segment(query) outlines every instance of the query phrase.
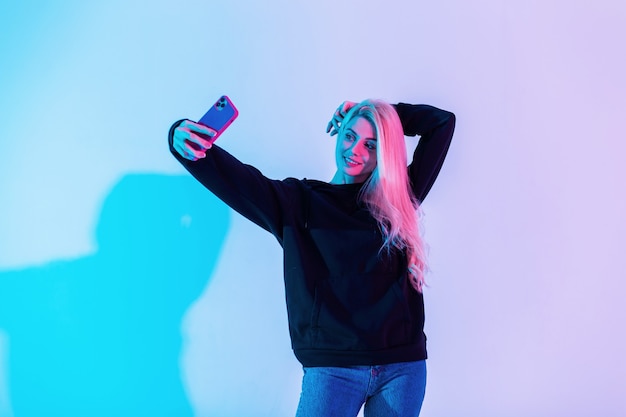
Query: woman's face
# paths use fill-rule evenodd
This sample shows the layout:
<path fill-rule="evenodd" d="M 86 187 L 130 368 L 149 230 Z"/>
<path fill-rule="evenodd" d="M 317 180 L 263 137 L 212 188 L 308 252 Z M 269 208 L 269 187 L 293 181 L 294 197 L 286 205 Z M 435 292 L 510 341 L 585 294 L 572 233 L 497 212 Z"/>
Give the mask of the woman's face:
<path fill-rule="evenodd" d="M 376 167 L 377 161 L 377 152 L 376 154 L 377 140 L 375 130 L 373 124 L 363 117 L 355 117 L 348 122 L 340 134 L 338 135 L 336 149 L 336 160 L 339 178 L 343 177 L 343 183 L 361 183 L 366 180 Z"/>

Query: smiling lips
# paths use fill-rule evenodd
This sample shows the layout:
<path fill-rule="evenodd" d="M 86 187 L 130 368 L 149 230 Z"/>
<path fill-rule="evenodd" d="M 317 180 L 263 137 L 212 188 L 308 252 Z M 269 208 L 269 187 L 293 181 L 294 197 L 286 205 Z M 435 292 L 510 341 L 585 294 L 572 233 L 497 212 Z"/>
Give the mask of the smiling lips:
<path fill-rule="evenodd" d="M 351 167 L 355 167 L 361 165 L 361 163 L 357 162 L 352 159 L 348 157 L 344 157 L 344 161 L 345 161 L 347 166 Z"/>

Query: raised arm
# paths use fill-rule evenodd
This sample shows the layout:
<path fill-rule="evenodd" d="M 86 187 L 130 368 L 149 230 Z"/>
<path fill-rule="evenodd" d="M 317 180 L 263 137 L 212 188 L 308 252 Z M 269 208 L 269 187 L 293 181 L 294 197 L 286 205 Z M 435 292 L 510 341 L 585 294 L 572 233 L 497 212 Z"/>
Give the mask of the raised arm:
<path fill-rule="evenodd" d="M 414 136 L 419 135 L 420 139 L 414 152 L 412 161 L 409 166 L 409 175 L 413 191 L 420 204 L 429 192 L 439 173 L 451 142 L 455 126 L 455 114 L 429 105 L 417 105 L 401 103 L 394 106 L 400 118 L 405 136 Z"/>
<path fill-rule="evenodd" d="M 420 136 L 419 142 L 414 152 L 412 161 L 408 168 L 413 192 L 420 203 L 424 200 L 435 180 L 441 168 L 449 147 L 455 127 L 455 114 L 429 105 L 417 105 L 401 103 L 393 105 L 397 112 L 406 136 Z M 332 136 L 337 134 L 344 117 L 351 108 L 358 103 L 350 101 L 345 101 L 338 107 L 327 126 L 327 132 Z"/>

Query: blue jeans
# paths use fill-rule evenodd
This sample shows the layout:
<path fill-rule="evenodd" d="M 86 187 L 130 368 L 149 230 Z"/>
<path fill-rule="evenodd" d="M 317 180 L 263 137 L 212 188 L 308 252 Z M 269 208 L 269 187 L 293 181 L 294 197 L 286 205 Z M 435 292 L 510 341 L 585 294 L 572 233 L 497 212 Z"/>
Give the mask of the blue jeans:
<path fill-rule="evenodd" d="M 364 417 L 418 417 L 425 394 L 426 378 L 426 362 L 422 361 L 399 363 L 377 366 L 329 367 L 305 367 L 301 394 L 296 417 L 356 417 L 364 403 Z"/>

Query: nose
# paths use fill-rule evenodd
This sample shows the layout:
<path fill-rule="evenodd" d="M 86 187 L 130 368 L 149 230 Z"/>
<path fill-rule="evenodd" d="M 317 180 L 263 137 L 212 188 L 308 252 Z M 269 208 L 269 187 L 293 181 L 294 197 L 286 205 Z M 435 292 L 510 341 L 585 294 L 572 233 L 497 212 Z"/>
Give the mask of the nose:
<path fill-rule="evenodd" d="M 365 146 L 365 142 L 362 140 L 356 140 L 358 141 L 354 141 L 348 149 L 354 154 L 360 154 L 366 151 Z"/>

